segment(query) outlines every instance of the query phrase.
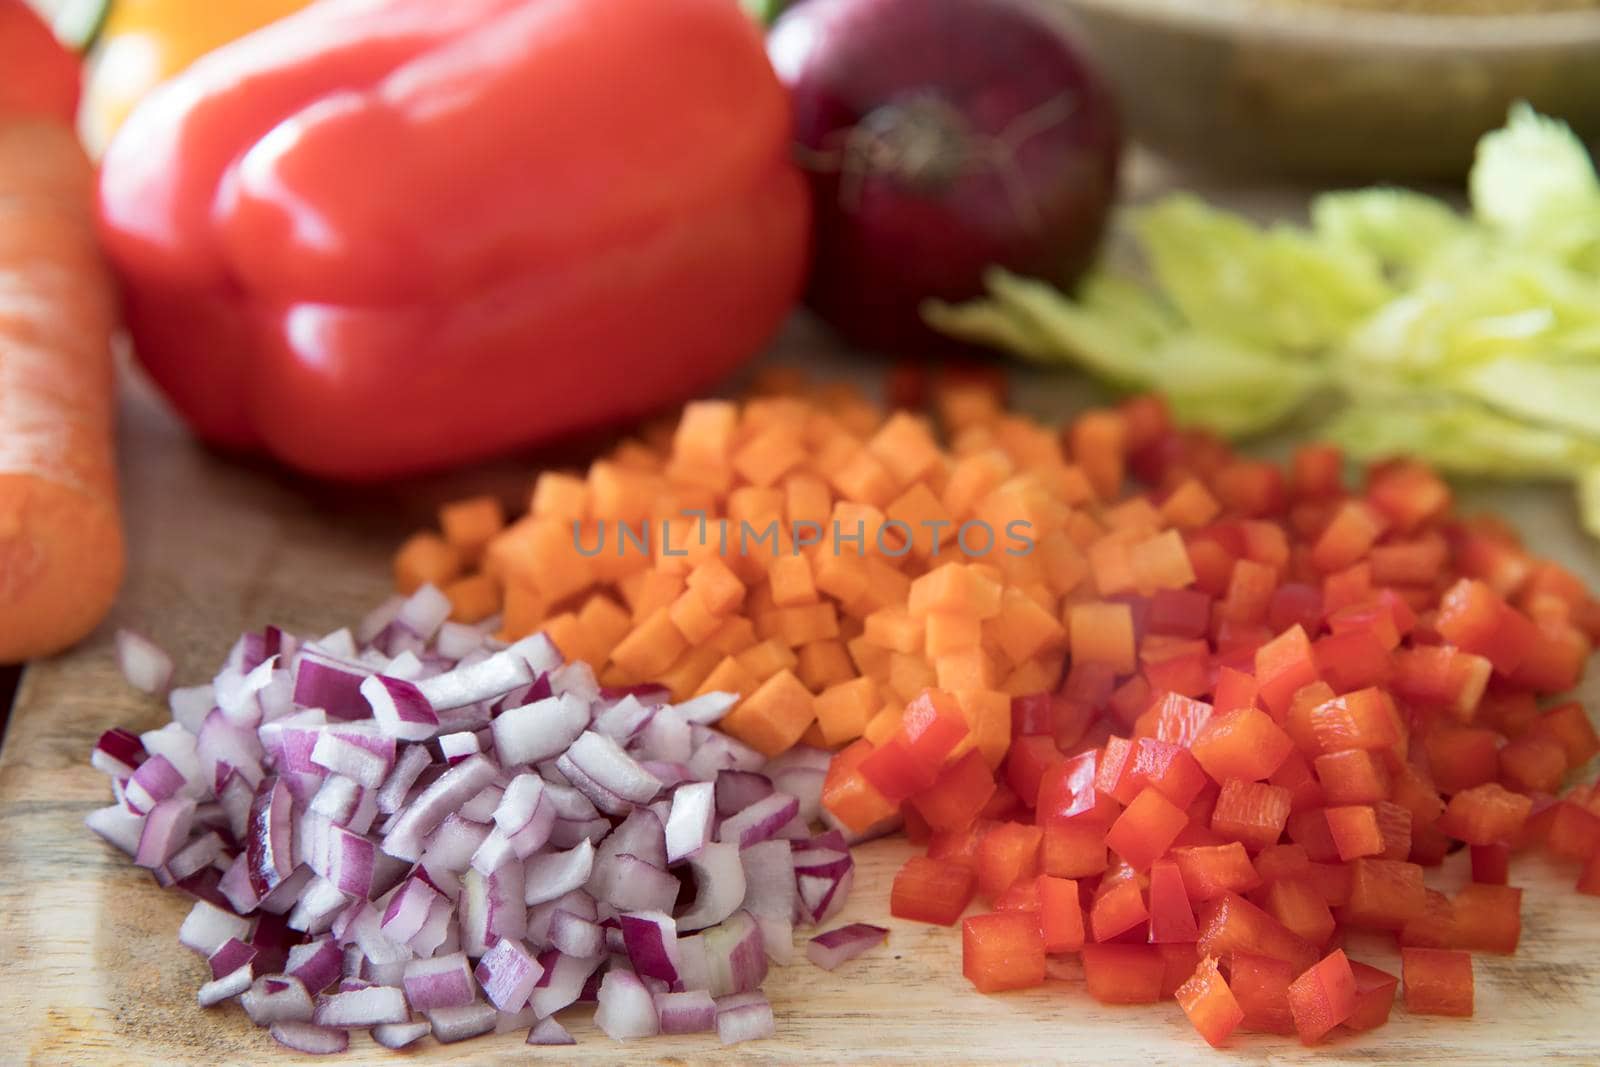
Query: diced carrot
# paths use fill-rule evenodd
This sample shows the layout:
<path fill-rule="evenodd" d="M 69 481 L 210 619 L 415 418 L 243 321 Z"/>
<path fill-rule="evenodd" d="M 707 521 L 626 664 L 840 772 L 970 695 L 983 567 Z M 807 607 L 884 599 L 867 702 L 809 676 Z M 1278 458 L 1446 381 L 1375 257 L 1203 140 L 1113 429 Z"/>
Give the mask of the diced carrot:
<path fill-rule="evenodd" d="M 463 562 L 461 549 L 435 534 L 424 532 L 411 536 L 397 552 L 394 559 L 395 585 L 402 593 L 409 594 L 427 583 L 441 587 L 457 578 L 461 573 Z"/>
<path fill-rule="evenodd" d="M 814 697 L 790 670 L 784 669 L 771 676 L 753 693 L 740 702 L 719 724 L 724 731 L 769 756 L 777 755 L 795 744 L 815 718 Z"/>

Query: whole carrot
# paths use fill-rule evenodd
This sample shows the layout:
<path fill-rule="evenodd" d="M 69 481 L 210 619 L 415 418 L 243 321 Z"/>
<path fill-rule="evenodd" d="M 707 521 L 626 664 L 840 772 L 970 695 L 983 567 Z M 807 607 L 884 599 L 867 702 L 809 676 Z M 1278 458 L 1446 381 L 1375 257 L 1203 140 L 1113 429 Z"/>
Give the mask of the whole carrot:
<path fill-rule="evenodd" d="M 56 118 L 9 114 L 0 106 L 0 663 L 58 652 L 89 633 L 108 612 L 123 574 L 124 556 L 113 450 L 114 400 L 110 341 L 117 317 L 114 287 L 99 251 L 92 219 L 92 167 L 68 126 Z"/>

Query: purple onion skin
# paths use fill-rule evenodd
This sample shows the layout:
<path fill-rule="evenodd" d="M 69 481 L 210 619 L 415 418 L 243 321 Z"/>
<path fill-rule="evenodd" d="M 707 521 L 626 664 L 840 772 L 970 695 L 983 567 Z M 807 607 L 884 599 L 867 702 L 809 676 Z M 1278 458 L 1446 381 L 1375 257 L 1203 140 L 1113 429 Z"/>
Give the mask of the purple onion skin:
<path fill-rule="evenodd" d="M 768 53 L 793 102 L 797 158 L 810 177 L 814 206 L 814 258 L 807 299 L 812 308 L 856 345 L 902 354 L 955 347 L 923 324 L 918 307 L 927 297 L 959 302 L 981 295 L 983 270 L 994 264 L 1069 289 L 1095 257 L 1115 193 L 1121 138 L 1116 108 L 1106 84 L 1058 27 L 1011 0 L 805 0 L 780 17 L 768 39 Z"/>

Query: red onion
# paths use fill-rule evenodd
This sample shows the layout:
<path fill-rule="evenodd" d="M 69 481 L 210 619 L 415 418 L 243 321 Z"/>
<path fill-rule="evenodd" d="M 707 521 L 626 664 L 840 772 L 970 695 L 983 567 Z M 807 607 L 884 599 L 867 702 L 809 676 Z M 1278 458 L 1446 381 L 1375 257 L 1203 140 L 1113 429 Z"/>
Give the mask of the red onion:
<path fill-rule="evenodd" d="M 715 786 L 707 781 L 681 785 L 674 791 L 664 837 L 667 863 L 676 863 L 698 853 L 710 839 L 714 812 L 713 799 Z"/>
<path fill-rule="evenodd" d="M 505 766 L 539 763 L 562 755 L 587 728 L 590 721 L 590 708 L 580 698 L 565 694 L 507 710 L 493 720 L 491 728 L 498 760 Z"/>
<path fill-rule="evenodd" d="M 211 1007 L 225 1000 L 236 997 L 248 990 L 252 982 L 252 971 L 249 964 L 245 964 L 225 976 L 217 978 L 203 984 L 198 991 L 197 998 L 201 1007 Z"/>
<path fill-rule="evenodd" d="M 129 810 L 139 815 L 147 814 L 156 804 L 174 797 L 185 784 L 185 778 L 164 755 L 155 755 L 146 760 L 134 771 L 125 788 L 125 799 Z"/>
<path fill-rule="evenodd" d="M 1119 138 L 1115 108 L 1101 81 L 1061 30 L 1040 12 L 1008 0 L 806 0 L 780 18 L 769 37 L 769 54 L 793 104 L 800 162 L 812 173 L 815 251 L 808 299 L 813 308 L 855 342 L 895 353 L 925 349 L 932 338 L 917 314 L 923 299 L 964 300 L 980 294 L 982 271 L 995 264 L 1068 288 L 1093 258 L 1115 193 Z"/>
<path fill-rule="evenodd" d="M 309 1023 L 314 1015 L 314 1004 L 306 988 L 297 977 L 283 975 L 264 975 L 255 979 L 250 988 L 239 996 L 241 1005 L 254 1024 L 260 1028 L 279 1022 Z"/>
<path fill-rule="evenodd" d="M 463 1006 L 437 1009 L 427 1014 L 435 1039 L 442 1043 L 453 1043 L 491 1032 L 496 1024 L 498 1012 L 493 1006 L 479 1002 Z"/>
<path fill-rule="evenodd" d="M 130 778 L 147 757 L 142 744 L 137 736 L 122 728 L 114 728 L 102 734 L 91 754 L 91 766 L 114 778 Z"/>
<path fill-rule="evenodd" d="M 431 1029 L 431 1024 L 424 1022 L 411 1023 L 383 1024 L 372 1028 L 372 1037 L 379 1044 L 391 1050 L 397 1050 L 405 1048 L 429 1033 Z"/>
<path fill-rule="evenodd" d="M 530 1045 L 549 1046 L 557 1046 L 574 1045 L 576 1042 L 562 1024 L 552 1016 L 540 1019 L 530 1032 L 526 1043 Z"/>
<path fill-rule="evenodd" d="M 716 1027 L 716 1006 L 710 994 L 703 990 L 691 990 L 679 992 L 655 993 L 654 1000 L 662 1034 L 683 1034 L 710 1031 Z"/>
<path fill-rule="evenodd" d="M 314 1019 L 317 1025 L 348 1028 L 366 1028 L 385 1023 L 401 1023 L 409 1020 L 409 1011 L 405 995 L 400 988 L 385 986 L 373 986 L 354 991 L 319 995 L 316 1001 Z"/>
<path fill-rule="evenodd" d="M 259 954 L 259 949 L 236 937 L 231 937 L 208 956 L 208 963 L 213 978 L 220 978 L 252 963 Z"/>
<path fill-rule="evenodd" d="M 725 820 L 719 829 L 718 836 L 720 841 L 731 842 L 742 848 L 773 838 L 797 816 L 800 802 L 794 797 L 783 793 L 773 793 Z"/>
<path fill-rule="evenodd" d="M 422 741 L 434 735 L 439 725 L 439 719 L 432 706 L 416 685 L 409 681 L 383 675 L 371 675 L 360 683 L 359 693 L 369 706 L 380 729 L 389 736 L 406 741 Z"/>
<path fill-rule="evenodd" d="M 542 967 L 530 957 L 519 941 L 511 937 L 502 937 L 484 954 L 477 967 L 475 974 L 489 1002 L 502 1012 L 517 1012 L 524 1007 L 543 972 Z"/>
<path fill-rule="evenodd" d="M 541 956 L 540 961 L 545 970 L 540 982 L 530 996 L 530 1004 L 541 1017 L 548 1016 L 576 1002 L 590 976 L 603 962 L 602 958 L 573 957 L 556 953 L 550 958 Z"/>
<path fill-rule="evenodd" d="M 196 807 L 195 801 L 187 797 L 175 797 L 158 802 L 146 816 L 134 858 L 136 865 L 152 869 L 162 866 L 183 844 L 193 827 Z"/>
<path fill-rule="evenodd" d="M 660 1032 L 660 1025 L 651 993 L 636 976 L 624 970 L 608 970 L 600 985 L 595 1022 L 600 1029 L 615 1040 L 624 1041 L 653 1036 Z"/>
<path fill-rule="evenodd" d="M 595 957 L 603 954 L 606 942 L 605 933 L 592 916 L 586 918 L 558 907 L 551 913 L 544 938 L 553 948 L 566 955 L 584 957 Z"/>
<path fill-rule="evenodd" d="M 807 945 L 807 957 L 818 966 L 829 971 L 886 941 L 889 932 L 886 928 L 862 923 L 854 923 L 813 937 Z"/>
<path fill-rule="evenodd" d="M 204 901 L 197 901 L 180 927 L 178 937 L 179 943 L 204 957 L 212 956 L 231 940 L 243 942 L 249 938 L 252 924 L 248 919 L 235 915 Z"/>
<path fill-rule="evenodd" d="M 767 958 L 759 925 L 749 913 L 740 911 L 721 924 L 705 931 L 702 940 L 707 971 L 705 984 L 713 996 L 719 997 L 734 993 L 748 992 L 759 988 L 767 974 Z"/>
<path fill-rule="evenodd" d="M 465 954 L 458 952 L 446 956 L 408 961 L 405 965 L 402 983 L 406 998 L 413 1010 L 425 1012 L 443 1008 L 470 1005 L 476 998 L 473 970 Z"/>
<path fill-rule="evenodd" d="M 173 661 L 167 653 L 144 636 L 121 628 L 115 635 L 115 648 L 118 665 L 129 684 L 144 693 L 163 696 L 170 686 L 174 670 Z"/>
<path fill-rule="evenodd" d="M 696 891 L 694 907 L 677 918 L 679 929 L 698 930 L 721 923 L 739 908 L 745 896 L 746 886 L 738 846 L 718 841 L 708 844 L 686 861 L 693 874 Z"/>
<path fill-rule="evenodd" d="M 531 905 L 555 899 L 586 884 L 592 873 L 595 857 L 594 845 L 586 841 L 565 852 L 551 852 L 533 857 L 525 865 L 524 902 Z"/>
<path fill-rule="evenodd" d="M 622 913 L 618 918 L 626 952 L 635 972 L 641 977 L 658 979 L 671 985 L 679 980 L 676 962 L 677 928 L 671 916 L 661 911 Z"/>
<path fill-rule="evenodd" d="M 348 1049 L 348 1035 L 343 1029 L 333 1029 L 301 1022 L 272 1022 L 269 1032 L 274 1040 L 288 1048 L 305 1054 L 322 1055 L 342 1053 Z"/>
<path fill-rule="evenodd" d="M 766 997 L 759 993 L 751 992 L 719 998 L 716 1002 L 715 1022 L 719 1040 L 725 1045 L 774 1036 L 776 1031 L 774 1015 Z"/>
<path fill-rule="evenodd" d="M 774 790 L 773 782 L 765 774 L 729 769 L 717 772 L 715 782 L 717 813 L 722 816 L 731 816 L 743 811 L 752 805 L 770 796 Z"/>
<path fill-rule="evenodd" d="M 343 956 L 339 947 L 331 939 L 318 939 L 289 949 L 286 967 L 286 974 L 304 984 L 305 989 L 313 993 L 321 992 L 338 978 Z"/>

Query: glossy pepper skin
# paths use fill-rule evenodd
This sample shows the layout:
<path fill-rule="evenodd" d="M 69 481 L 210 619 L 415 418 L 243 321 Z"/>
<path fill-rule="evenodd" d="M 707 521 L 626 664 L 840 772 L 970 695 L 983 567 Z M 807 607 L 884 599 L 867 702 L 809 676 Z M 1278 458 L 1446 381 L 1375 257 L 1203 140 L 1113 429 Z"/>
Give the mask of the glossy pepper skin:
<path fill-rule="evenodd" d="M 703 390 L 759 349 L 777 329 L 802 285 L 809 218 L 803 179 L 787 160 L 789 111 L 754 24 L 726 0 L 325 0 L 206 56 L 144 101 L 109 148 L 101 178 L 104 241 L 124 280 L 128 320 L 140 360 L 200 437 L 225 448 L 267 452 L 300 471 L 341 480 L 373 480 L 443 467 L 650 412 Z"/>

